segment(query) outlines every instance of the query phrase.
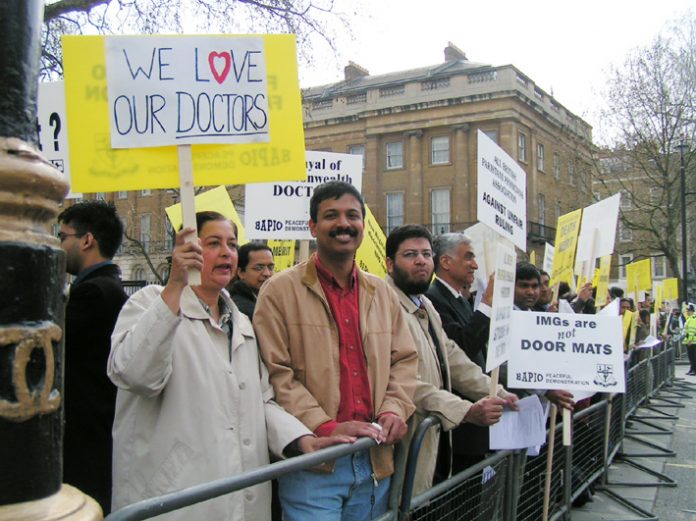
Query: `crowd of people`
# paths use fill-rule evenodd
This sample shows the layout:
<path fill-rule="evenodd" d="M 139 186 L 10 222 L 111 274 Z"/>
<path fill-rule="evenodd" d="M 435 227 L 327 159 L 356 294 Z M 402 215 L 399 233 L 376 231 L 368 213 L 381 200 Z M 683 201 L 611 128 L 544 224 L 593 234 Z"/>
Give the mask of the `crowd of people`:
<path fill-rule="evenodd" d="M 427 414 L 436 414 L 442 427 L 429 430 L 419 455 L 416 494 L 487 457 L 489 426 L 498 422 L 505 408 L 516 409 L 518 397 L 531 392 L 506 389 L 504 375 L 492 396 L 490 379 L 484 372 L 495 276 L 491 276 L 477 306 L 470 291 L 478 265 L 471 241 L 464 233 L 445 233 L 434 238 L 423 225 L 404 225 L 392 230 L 386 241 L 386 281 L 360 270 L 353 259 L 364 235 L 365 204 L 359 191 L 345 182 L 329 182 L 315 188 L 310 203 L 310 229 L 317 251 L 297 265 L 274 275 L 273 251 L 262 243 L 249 243 L 237 248 L 237 227 L 215 211 L 196 213 L 198 241 L 187 240 L 196 230 L 186 227 L 176 234 L 170 274 L 165 286 L 149 285 L 127 299 L 119 281 L 118 267 L 112 261 L 124 231 L 113 206 L 101 201 L 78 202 L 59 215 L 61 247 L 66 251 L 67 271 L 74 276 L 66 311 L 64 480 L 97 499 L 105 513 L 140 500 L 247 471 L 273 461 L 370 436 L 378 442 L 372 449 L 343 457 L 314 469 L 288 474 L 279 479 L 276 496 L 285 520 L 360 520 L 377 518 L 386 511 L 398 452 L 406 450 L 414 430 Z M 261 484 L 165 515 L 167 519 L 267 520 L 282 515 L 271 507 L 271 484 Z M 516 310 L 557 311 L 548 275 L 527 262 L 517 264 L 514 298 Z M 574 295 L 568 289 L 562 294 L 576 313 L 595 312 L 590 284 Z M 571 392 L 538 390 L 539 398 L 571 410 L 576 406 Z M 683 325 L 693 370 L 696 320 L 693 309 Z M 201 285 L 189 285 L 189 270 L 200 270 Z M 664 323 L 669 334 L 677 334 L 672 319 Z"/>

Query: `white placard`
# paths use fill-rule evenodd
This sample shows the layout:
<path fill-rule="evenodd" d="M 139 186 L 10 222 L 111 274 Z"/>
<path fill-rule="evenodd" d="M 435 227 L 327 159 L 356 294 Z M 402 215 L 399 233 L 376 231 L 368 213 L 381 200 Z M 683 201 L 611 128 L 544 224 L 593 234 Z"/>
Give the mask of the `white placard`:
<path fill-rule="evenodd" d="M 309 216 L 309 204 L 314 188 L 321 183 L 338 180 L 348 182 L 360 191 L 362 187 L 362 156 L 318 151 L 306 151 L 307 182 L 284 182 L 253 184 L 246 185 L 245 194 L 245 226 L 248 239 L 307 240 L 312 239 L 308 224 Z"/>
<path fill-rule="evenodd" d="M 495 269 L 495 278 L 488 345 L 486 364 L 486 372 L 490 372 L 508 359 L 509 344 L 510 340 L 514 299 L 516 267 L 516 251 L 510 242 L 503 239 L 498 239 Z"/>
<path fill-rule="evenodd" d="M 552 274 L 553 260 L 555 250 L 554 246 L 548 243 L 545 243 L 545 247 L 543 263 L 542 269 L 550 275 Z"/>
<path fill-rule="evenodd" d="M 625 393 L 625 382 L 621 317 L 514 311 L 508 366 L 508 388 L 517 388 L 579 390 L 618 393 Z"/>
<path fill-rule="evenodd" d="M 575 261 L 575 273 L 581 273 L 583 261 L 592 263 L 596 259 L 614 253 L 614 248 L 617 218 L 619 214 L 620 194 L 616 194 L 587 207 L 583 211 Z M 591 265 L 592 273 L 595 267 Z"/>
<path fill-rule="evenodd" d="M 65 104 L 64 81 L 39 83 L 37 114 L 38 147 L 41 152 L 64 176 L 67 182 L 70 183 L 70 165 L 66 111 Z M 70 192 L 66 198 L 80 197 L 82 194 Z"/>
<path fill-rule="evenodd" d="M 538 396 L 534 395 L 520 399 L 517 403 L 518 411 L 504 410 L 498 423 L 491 425 L 489 432 L 489 446 L 491 450 L 513 450 L 542 445 L 546 442 L 546 417 Z"/>
<path fill-rule="evenodd" d="M 478 130 L 478 193 L 477 216 L 478 220 L 486 224 L 503 237 L 511 241 L 523 251 L 527 251 L 526 214 L 526 173 L 509 155 L 484 133 Z"/>
<path fill-rule="evenodd" d="M 268 85 L 263 37 L 233 36 L 106 36 L 105 40 L 109 112 L 112 148 L 132 148 L 190 144 L 260 143 L 270 141 L 270 127 L 268 105 Z"/>

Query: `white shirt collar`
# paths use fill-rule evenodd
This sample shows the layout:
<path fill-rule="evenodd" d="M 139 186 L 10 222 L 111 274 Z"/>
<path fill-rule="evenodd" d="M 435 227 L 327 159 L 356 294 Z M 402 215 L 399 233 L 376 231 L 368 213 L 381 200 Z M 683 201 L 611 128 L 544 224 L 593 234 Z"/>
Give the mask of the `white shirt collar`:
<path fill-rule="evenodd" d="M 446 287 L 452 294 L 455 298 L 463 296 L 460 292 L 456 290 L 449 284 L 444 280 L 441 278 L 436 276 L 436 279 Z"/>

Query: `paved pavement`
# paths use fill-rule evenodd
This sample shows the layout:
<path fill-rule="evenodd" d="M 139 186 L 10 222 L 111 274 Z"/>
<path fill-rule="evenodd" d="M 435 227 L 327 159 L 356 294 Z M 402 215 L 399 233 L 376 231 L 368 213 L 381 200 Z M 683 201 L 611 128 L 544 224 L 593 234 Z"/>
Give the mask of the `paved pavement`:
<path fill-rule="evenodd" d="M 648 407 L 640 407 L 635 413 L 640 419 L 627 424 L 626 434 L 632 434 L 637 439 L 625 439 L 622 452 L 628 456 L 626 461 L 617 460 L 609 469 L 606 490 L 597 490 L 590 501 L 581 507 L 572 509 L 571 517 L 573 521 L 630 521 L 644 519 L 658 519 L 662 521 L 696 521 L 696 377 L 684 375 L 689 368 L 680 361 L 675 370 L 675 386 L 668 388 L 686 397 L 664 391 L 659 396 L 667 400 L 653 399 Z"/>

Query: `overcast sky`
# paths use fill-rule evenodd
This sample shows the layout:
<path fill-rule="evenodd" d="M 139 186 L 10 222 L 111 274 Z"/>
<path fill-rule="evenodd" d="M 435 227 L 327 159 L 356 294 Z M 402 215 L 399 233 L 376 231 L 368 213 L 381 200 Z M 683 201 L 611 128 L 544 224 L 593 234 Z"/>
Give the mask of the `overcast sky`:
<path fill-rule="evenodd" d="M 465 52 L 469 60 L 497 66 L 511 64 L 519 69 L 571 111 L 597 128 L 596 114 L 598 97 L 610 64 L 620 64 L 629 49 L 649 44 L 664 27 L 690 9 L 696 10 L 696 0 L 588 0 L 573 3 L 561 0 L 533 0 L 528 2 L 493 0 L 472 2 L 468 0 L 364 0 L 359 16 L 351 17 L 355 39 L 339 38 L 339 64 L 332 58 L 318 59 L 313 67 L 300 67 L 301 83 L 303 87 L 335 82 L 343 79 L 343 66 L 352 60 L 370 71 L 373 75 L 440 63 L 444 60 L 443 50 L 449 40 Z M 350 0 L 341 0 L 336 3 L 339 9 L 344 9 Z"/>

